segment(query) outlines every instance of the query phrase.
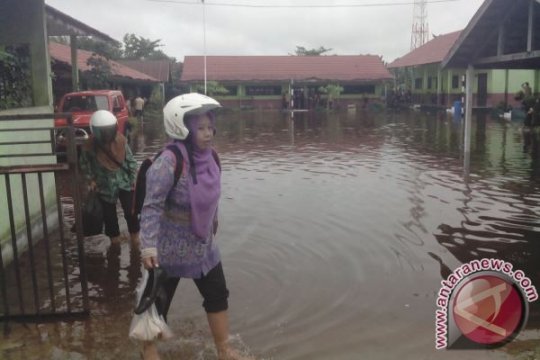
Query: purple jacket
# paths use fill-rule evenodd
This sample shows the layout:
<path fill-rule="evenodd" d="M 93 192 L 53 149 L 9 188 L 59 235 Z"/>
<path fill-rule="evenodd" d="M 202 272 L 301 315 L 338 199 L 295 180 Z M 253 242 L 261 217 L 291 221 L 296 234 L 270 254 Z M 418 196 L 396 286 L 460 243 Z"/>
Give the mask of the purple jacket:
<path fill-rule="evenodd" d="M 166 270 L 169 276 L 192 278 L 199 278 L 207 273 L 221 261 L 219 250 L 214 241 L 214 236 L 211 230 L 205 238 L 199 237 L 193 233 L 191 223 L 191 212 L 190 195 L 188 190 L 189 162 L 185 147 L 180 146 L 183 156 L 183 165 L 182 173 L 177 185 L 173 188 L 176 159 L 172 151 L 166 150 L 155 160 L 147 172 L 146 196 L 141 214 L 141 222 L 140 237 L 143 257 L 157 255 L 159 265 Z"/>

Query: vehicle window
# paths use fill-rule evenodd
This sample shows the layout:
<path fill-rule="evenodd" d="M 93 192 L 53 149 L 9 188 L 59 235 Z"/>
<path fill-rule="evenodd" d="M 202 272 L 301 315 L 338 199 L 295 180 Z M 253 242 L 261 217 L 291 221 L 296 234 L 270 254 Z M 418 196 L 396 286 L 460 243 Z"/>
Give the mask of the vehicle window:
<path fill-rule="evenodd" d="M 113 107 L 117 108 L 121 107 L 120 104 L 120 102 L 118 96 L 115 96 L 114 99 L 114 103 Z"/>
<path fill-rule="evenodd" d="M 62 110 L 66 112 L 84 111 L 108 110 L 108 101 L 106 96 L 70 96 L 65 98 Z"/>
<path fill-rule="evenodd" d="M 97 106 L 97 110 L 109 110 L 109 106 L 107 97 L 105 96 L 96 96 L 95 99 Z"/>
<path fill-rule="evenodd" d="M 123 108 L 125 105 L 123 97 L 119 96 L 117 97 L 119 105 L 119 106 Z"/>

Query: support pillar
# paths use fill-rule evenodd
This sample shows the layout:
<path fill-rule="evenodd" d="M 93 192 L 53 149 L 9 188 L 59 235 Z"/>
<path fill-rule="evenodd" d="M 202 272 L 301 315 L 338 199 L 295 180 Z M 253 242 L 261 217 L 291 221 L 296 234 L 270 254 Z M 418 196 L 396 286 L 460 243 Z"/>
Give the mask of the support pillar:
<path fill-rule="evenodd" d="M 472 117 L 473 95 L 474 71 L 474 67 L 470 64 L 467 69 L 466 74 L 466 97 L 465 109 L 464 144 L 463 148 L 464 150 L 465 159 L 470 158 L 471 140 Z"/>
<path fill-rule="evenodd" d="M 79 75 L 77 57 L 77 36 L 75 35 L 70 35 L 71 58 L 72 72 L 72 91 L 79 91 Z"/>

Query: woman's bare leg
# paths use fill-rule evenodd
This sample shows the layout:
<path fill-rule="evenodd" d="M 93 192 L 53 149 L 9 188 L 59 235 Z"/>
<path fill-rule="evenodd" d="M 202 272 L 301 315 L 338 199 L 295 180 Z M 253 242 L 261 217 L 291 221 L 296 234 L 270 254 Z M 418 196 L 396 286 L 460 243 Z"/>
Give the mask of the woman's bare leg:
<path fill-rule="evenodd" d="M 214 339 L 219 360 L 252 360 L 255 358 L 248 356 L 243 356 L 237 351 L 231 348 L 228 342 L 229 337 L 228 322 L 228 315 L 227 310 L 215 313 L 207 313 L 208 322 Z"/>
<path fill-rule="evenodd" d="M 160 360 L 159 354 L 155 343 L 151 341 L 145 341 L 143 344 L 143 359 L 146 360 Z"/>

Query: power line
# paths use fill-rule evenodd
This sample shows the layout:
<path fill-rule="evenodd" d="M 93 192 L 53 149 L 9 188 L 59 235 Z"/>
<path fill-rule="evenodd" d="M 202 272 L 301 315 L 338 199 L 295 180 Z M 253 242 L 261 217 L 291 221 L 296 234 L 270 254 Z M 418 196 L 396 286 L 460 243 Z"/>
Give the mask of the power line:
<path fill-rule="evenodd" d="M 355 4 L 347 4 L 311 5 L 275 5 L 253 4 L 223 3 L 203 2 L 207 6 L 226 7 L 249 8 L 326 8 L 347 8 L 370 7 L 379 7 L 402 6 L 408 6 L 416 4 L 414 2 L 408 1 L 410 2 L 397 2 L 377 3 Z M 178 0 L 146 0 L 151 2 L 170 3 L 184 5 L 201 5 L 201 2 L 186 1 Z M 427 4 L 451 2 L 461 1 L 459 0 L 432 0 L 427 2 Z"/>

